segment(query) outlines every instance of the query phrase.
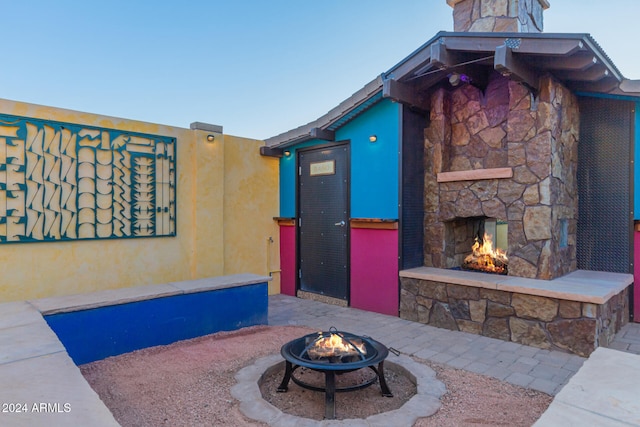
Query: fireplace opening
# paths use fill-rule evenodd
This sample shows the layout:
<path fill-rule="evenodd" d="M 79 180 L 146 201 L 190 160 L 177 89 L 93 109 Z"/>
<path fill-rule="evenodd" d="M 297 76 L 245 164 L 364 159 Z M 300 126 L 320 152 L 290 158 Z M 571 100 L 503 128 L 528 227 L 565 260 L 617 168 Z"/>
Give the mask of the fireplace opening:
<path fill-rule="evenodd" d="M 472 217 L 468 218 L 458 218 L 446 223 L 445 241 L 446 268 L 456 268 L 495 274 L 508 274 L 507 240 L 508 230 L 507 222 L 498 219 L 485 217 Z"/>

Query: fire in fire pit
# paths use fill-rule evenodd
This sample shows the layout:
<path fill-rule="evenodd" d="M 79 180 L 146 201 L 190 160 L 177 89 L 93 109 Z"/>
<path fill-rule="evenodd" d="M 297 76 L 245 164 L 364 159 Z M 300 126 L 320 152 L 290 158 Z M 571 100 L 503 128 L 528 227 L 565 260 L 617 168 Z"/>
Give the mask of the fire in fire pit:
<path fill-rule="evenodd" d="M 494 247 L 492 240 L 492 235 L 485 233 L 482 240 L 476 238 L 472 248 L 472 253 L 465 258 L 462 267 L 464 269 L 504 275 L 508 274 L 508 259 L 506 253 L 502 250 Z"/>
<path fill-rule="evenodd" d="M 342 333 L 330 331 L 328 334 L 320 331 L 316 337 L 309 337 L 306 339 L 307 343 L 307 353 L 312 360 L 317 360 L 325 358 L 330 361 L 335 362 L 341 362 L 354 361 L 360 359 L 360 356 L 366 356 L 367 352 L 366 346 L 361 338 L 353 337 L 348 338 Z"/>
<path fill-rule="evenodd" d="M 304 388 L 325 393 L 325 419 L 335 419 L 335 392 L 355 391 L 369 386 L 375 382 L 379 382 L 382 395 L 389 397 L 393 396 L 387 385 L 384 375 L 384 361 L 388 355 L 389 350 L 381 343 L 369 337 L 361 336 L 339 331 L 332 327 L 329 331 L 304 336 L 284 344 L 281 349 L 281 354 L 285 360 L 285 370 L 284 377 L 278 388 L 278 392 L 287 392 L 289 380 Z M 358 370 L 364 368 L 368 368 L 375 374 L 361 383 L 343 387 L 336 387 L 335 376 L 341 374 Z M 320 387 L 307 383 L 296 377 L 295 371 L 302 367 L 325 374 L 325 387 Z"/>

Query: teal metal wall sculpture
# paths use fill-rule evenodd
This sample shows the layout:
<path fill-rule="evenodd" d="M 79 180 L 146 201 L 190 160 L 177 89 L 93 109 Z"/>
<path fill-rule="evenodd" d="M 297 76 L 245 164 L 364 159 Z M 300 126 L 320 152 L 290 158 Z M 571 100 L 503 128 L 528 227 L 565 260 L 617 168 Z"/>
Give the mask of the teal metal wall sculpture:
<path fill-rule="evenodd" d="M 0 114 L 0 243 L 59 241 L 69 240 L 163 236 L 176 236 L 176 138 L 143 134 Z"/>

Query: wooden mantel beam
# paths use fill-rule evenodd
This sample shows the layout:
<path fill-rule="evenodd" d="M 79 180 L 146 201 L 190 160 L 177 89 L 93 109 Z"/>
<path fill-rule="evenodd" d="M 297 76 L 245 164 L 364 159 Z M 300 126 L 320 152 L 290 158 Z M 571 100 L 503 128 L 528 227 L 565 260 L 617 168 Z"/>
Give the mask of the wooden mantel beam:
<path fill-rule="evenodd" d="M 446 172 L 437 173 L 437 183 L 447 182 L 468 181 L 484 180 L 489 179 L 509 178 L 513 177 L 513 168 L 494 168 L 490 169 L 483 169 L 469 170 Z"/>
<path fill-rule="evenodd" d="M 510 77 L 512 80 L 524 83 L 532 90 L 537 93 L 539 90 L 538 74 L 528 66 L 514 57 L 511 48 L 505 45 L 502 45 L 495 48 L 494 69 L 499 72 L 504 76 Z"/>

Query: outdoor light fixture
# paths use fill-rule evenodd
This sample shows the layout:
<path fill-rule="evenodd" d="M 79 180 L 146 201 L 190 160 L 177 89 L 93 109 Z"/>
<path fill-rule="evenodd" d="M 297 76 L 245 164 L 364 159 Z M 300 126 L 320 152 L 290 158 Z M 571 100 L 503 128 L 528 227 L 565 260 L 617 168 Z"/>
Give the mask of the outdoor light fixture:
<path fill-rule="evenodd" d="M 291 153 L 289 150 L 285 150 L 284 153 L 285 156 L 288 157 L 292 154 Z"/>
<path fill-rule="evenodd" d="M 208 142 L 213 142 L 215 138 L 215 135 L 211 134 L 208 134 L 206 138 Z"/>
<path fill-rule="evenodd" d="M 456 72 L 449 74 L 448 78 L 451 85 L 455 87 L 459 85 L 461 82 L 470 83 L 471 83 L 471 78 L 464 74 L 454 73 Z"/>
<path fill-rule="evenodd" d="M 375 135 L 371 135 L 369 136 L 369 140 L 371 143 L 375 143 L 377 140 L 377 136 Z"/>

